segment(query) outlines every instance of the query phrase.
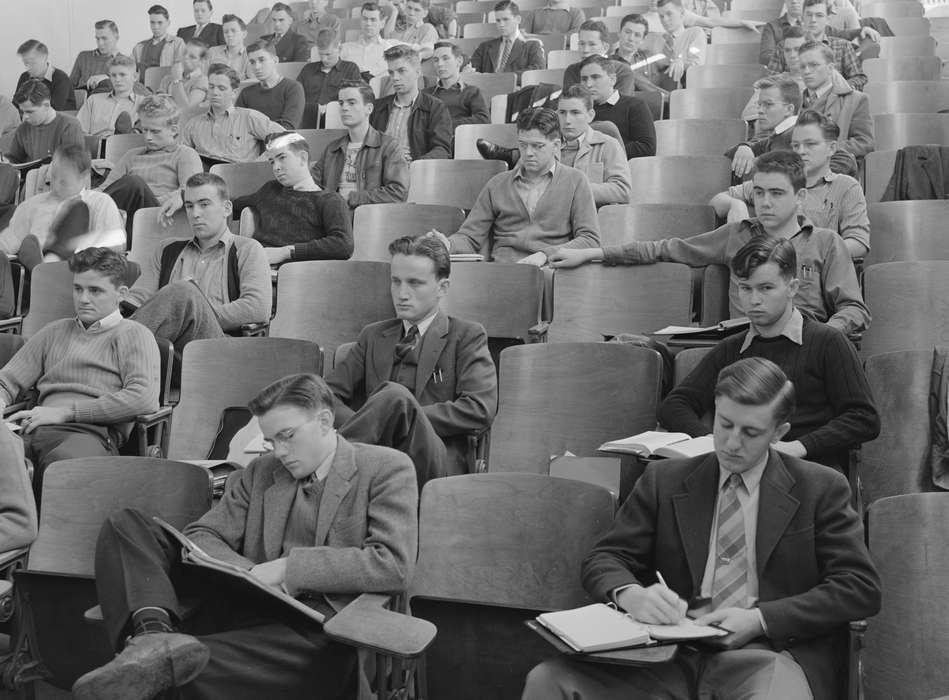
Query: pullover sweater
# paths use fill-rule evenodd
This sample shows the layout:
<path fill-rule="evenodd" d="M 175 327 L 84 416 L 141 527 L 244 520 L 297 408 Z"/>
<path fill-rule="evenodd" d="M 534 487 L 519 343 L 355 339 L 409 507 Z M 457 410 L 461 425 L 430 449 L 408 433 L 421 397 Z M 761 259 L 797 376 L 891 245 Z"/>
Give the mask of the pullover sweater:
<path fill-rule="evenodd" d="M 267 88 L 260 84 L 247 85 L 241 92 L 236 101 L 235 106 L 257 110 L 287 129 L 292 130 L 299 128 L 302 120 L 306 101 L 303 86 L 296 81 L 283 77 L 273 88 Z"/>
<path fill-rule="evenodd" d="M 652 115 L 646 103 L 638 97 L 626 96 L 621 96 L 615 105 L 604 102 L 595 106 L 595 121 L 611 121 L 617 126 L 625 146 L 627 158 L 631 158 L 656 155 L 656 135 Z"/>

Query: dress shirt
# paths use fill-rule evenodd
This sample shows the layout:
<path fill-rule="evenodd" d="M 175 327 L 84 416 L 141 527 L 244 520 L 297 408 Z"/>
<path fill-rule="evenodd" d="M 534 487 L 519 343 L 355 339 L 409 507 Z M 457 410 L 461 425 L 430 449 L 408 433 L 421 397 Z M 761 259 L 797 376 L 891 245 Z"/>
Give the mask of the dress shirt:
<path fill-rule="evenodd" d="M 76 114 L 84 133 L 91 135 L 114 131 L 116 118 L 123 112 L 129 113 L 133 124 L 138 121 L 138 109 L 144 97 L 133 93 L 126 97 L 117 97 L 113 91 L 109 93 L 98 93 L 90 95 Z"/>
<path fill-rule="evenodd" d="M 209 48 L 207 59 L 208 65 L 216 63 L 223 63 L 235 70 L 242 79 L 251 77 L 251 71 L 246 54 L 246 48 L 242 46 L 238 48 L 236 54 L 229 53 L 231 50 L 225 46 L 218 46 Z"/>
<path fill-rule="evenodd" d="M 363 37 L 356 41 L 342 43 L 340 58 L 356 63 L 362 72 L 367 72 L 374 77 L 387 74 L 388 66 L 383 54 L 389 48 L 399 43 L 394 41 L 377 36 L 372 40 L 367 42 Z"/>
<path fill-rule="evenodd" d="M 101 332 L 117 327 L 123 318 L 119 309 L 117 309 L 86 327 L 82 324 L 81 320 L 77 317 L 75 319 L 77 325 L 82 332 L 90 334 Z"/>
<path fill-rule="evenodd" d="M 402 105 L 397 98 L 393 101 L 388 123 L 386 129 L 386 134 L 390 136 L 398 142 L 402 150 L 403 156 L 406 161 L 411 161 L 411 150 L 408 135 L 408 121 L 413 107 L 418 95 L 416 95 L 408 105 Z"/>
<path fill-rule="evenodd" d="M 826 84 L 820 87 L 815 91 L 805 90 L 803 98 L 804 106 L 806 108 L 819 101 L 830 92 L 833 86 L 833 81 L 828 81 Z"/>
<path fill-rule="evenodd" d="M 608 105 L 614 106 L 618 103 L 621 96 L 617 90 L 614 90 L 611 94 L 607 99 L 602 102 Z"/>
<path fill-rule="evenodd" d="M 535 209 L 540 199 L 546 191 L 553 178 L 557 163 L 556 158 L 547 171 L 539 175 L 535 180 L 529 181 L 525 176 L 522 168 L 518 165 L 515 170 L 513 180 L 514 186 L 530 217 L 533 218 Z"/>
<path fill-rule="evenodd" d="M 256 110 L 244 108 L 231 107 L 218 117 L 212 110 L 198 113 L 183 124 L 181 131 L 181 142 L 191 146 L 201 154 L 225 161 L 234 162 L 245 162 L 257 159 L 261 153 L 261 143 L 270 133 L 282 133 L 286 129 Z"/>
<path fill-rule="evenodd" d="M 504 57 L 505 49 L 505 42 L 510 42 L 511 47 L 508 53 L 508 60 L 510 60 L 510 51 L 512 51 L 514 43 L 518 40 L 525 41 L 519 30 L 511 37 L 506 39 L 502 37 L 500 43 L 499 51 L 496 64 L 496 72 L 504 72 L 505 67 L 501 63 L 502 58 Z"/>
<path fill-rule="evenodd" d="M 785 337 L 794 343 L 799 346 L 803 346 L 803 316 L 797 308 L 794 308 L 790 317 L 778 335 Z M 746 333 L 745 338 L 738 353 L 742 354 L 749 348 L 755 338 L 761 335 L 756 327 L 752 323 Z"/>
<path fill-rule="evenodd" d="M 426 317 L 419 321 L 414 323 L 407 320 L 403 320 L 403 328 L 404 334 L 408 333 L 410 329 L 413 325 L 417 327 L 420 338 L 423 338 L 426 332 L 432 323 L 439 310 L 437 306 L 434 310 L 429 313 Z"/>
<path fill-rule="evenodd" d="M 423 49 L 427 47 L 430 51 L 438 40 L 438 34 L 433 25 L 424 22 L 415 26 L 408 26 L 403 29 L 394 31 L 389 38 L 399 43 L 414 44 L 420 45 Z"/>

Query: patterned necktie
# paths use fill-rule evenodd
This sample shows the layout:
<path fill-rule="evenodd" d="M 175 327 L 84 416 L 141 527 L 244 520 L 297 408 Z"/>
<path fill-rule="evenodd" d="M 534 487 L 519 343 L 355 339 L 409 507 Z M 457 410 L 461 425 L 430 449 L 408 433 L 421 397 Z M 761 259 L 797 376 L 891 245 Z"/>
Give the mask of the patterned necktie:
<path fill-rule="evenodd" d="M 504 39 L 503 42 L 501 57 L 496 72 L 504 72 L 509 58 L 512 46 L 512 42 L 508 39 Z"/>
<path fill-rule="evenodd" d="M 675 39 L 671 33 L 664 33 L 664 52 L 667 59 L 671 61 L 675 59 Z"/>
<path fill-rule="evenodd" d="M 412 325 L 408 331 L 395 347 L 394 356 L 394 366 L 403 362 L 408 354 L 415 349 L 419 338 L 419 333 L 417 325 Z"/>
<path fill-rule="evenodd" d="M 711 591 L 711 609 L 716 610 L 727 607 L 746 607 L 748 598 L 747 585 L 748 577 L 744 519 L 738 497 L 738 489 L 743 483 L 741 476 L 733 473 L 729 476 L 719 497 L 718 528 L 716 540 L 716 560 L 714 576 Z"/>

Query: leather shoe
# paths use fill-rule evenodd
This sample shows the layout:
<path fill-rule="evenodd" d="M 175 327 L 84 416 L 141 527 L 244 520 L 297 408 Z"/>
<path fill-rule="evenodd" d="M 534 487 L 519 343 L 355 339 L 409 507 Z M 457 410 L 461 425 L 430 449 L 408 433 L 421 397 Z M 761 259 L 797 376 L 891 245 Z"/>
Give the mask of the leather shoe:
<path fill-rule="evenodd" d="M 480 155 L 487 160 L 499 160 L 507 163 L 509 169 L 513 168 L 516 163 L 519 159 L 519 151 L 516 149 L 506 148 L 493 143 L 485 139 L 476 139 L 476 147 Z"/>
<path fill-rule="evenodd" d="M 73 697 L 79 700 L 148 700 L 168 689 L 186 684 L 198 676 L 207 664 L 210 654 L 209 649 L 193 636 L 175 633 L 151 633 L 133 636 L 122 651 L 110 662 L 81 676 L 72 687 Z"/>

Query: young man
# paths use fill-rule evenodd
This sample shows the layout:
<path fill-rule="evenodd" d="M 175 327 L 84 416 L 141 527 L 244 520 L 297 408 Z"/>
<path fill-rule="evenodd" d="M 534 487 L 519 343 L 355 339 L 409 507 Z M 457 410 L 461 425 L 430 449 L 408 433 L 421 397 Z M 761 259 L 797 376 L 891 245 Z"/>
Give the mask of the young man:
<path fill-rule="evenodd" d="M 389 38 L 397 43 L 408 45 L 419 54 L 421 60 L 427 60 L 433 56 L 434 47 L 439 38 L 436 29 L 430 24 L 426 22 L 426 17 L 430 7 L 430 0 L 406 0 L 403 14 L 405 18 L 404 27 L 398 27 L 389 34 Z"/>
<path fill-rule="evenodd" d="M 262 154 L 262 142 L 269 134 L 282 132 L 286 129 L 258 111 L 236 107 L 235 102 L 241 79 L 232 68 L 223 64 L 213 64 L 208 71 L 208 96 L 209 110 L 199 112 L 184 122 L 181 132 L 181 142 L 195 149 L 201 156 L 217 162 L 245 162 L 255 160 Z"/>
<path fill-rule="evenodd" d="M 310 45 L 306 38 L 291 29 L 294 20 L 292 8 L 284 2 L 276 2 L 271 9 L 270 19 L 275 33 L 262 36 L 260 40 L 274 45 L 276 55 L 281 63 L 298 62 L 308 62 L 310 57 Z"/>
<path fill-rule="evenodd" d="M 362 74 L 363 79 L 367 81 L 374 77 L 387 74 L 387 63 L 384 57 L 385 51 L 398 43 L 381 37 L 382 23 L 380 6 L 375 2 L 367 2 L 362 5 L 360 13 L 361 21 L 361 35 L 357 41 L 343 42 L 341 50 L 341 57 L 358 65 Z"/>
<path fill-rule="evenodd" d="M 218 46 L 225 44 L 222 26 L 211 21 L 213 9 L 211 0 L 193 0 L 193 14 L 195 21 L 194 25 L 179 28 L 176 35 L 186 42 L 195 39 L 202 41 L 207 47 Z"/>
<path fill-rule="evenodd" d="M 562 144 L 560 125 L 556 112 L 545 108 L 533 108 L 520 112 L 517 123 L 519 161 L 513 170 L 496 175 L 485 185 L 461 228 L 448 239 L 450 253 L 481 253 L 497 262 L 519 262 L 541 266 L 547 263 L 549 255 L 560 248 L 571 250 L 598 246 L 599 237 L 596 207 L 587 177 L 576 169 L 556 163 Z"/>
<path fill-rule="evenodd" d="M 703 29 L 696 27 L 686 27 L 684 23 L 685 14 L 680 0 L 659 0 L 657 7 L 659 18 L 665 32 L 663 36 L 664 45 L 663 52 L 669 62 L 663 61 L 658 64 L 664 75 L 661 86 L 665 89 L 670 90 L 686 86 L 684 81 L 688 69 L 695 65 L 704 65 L 707 47 L 707 37 Z"/>
<path fill-rule="evenodd" d="M 500 0 L 494 7 L 495 22 L 499 30 L 500 37 L 482 42 L 474 51 L 470 63 L 474 71 L 481 73 L 515 72 L 519 80 L 522 73 L 527 70 L 546 69 L 546 59 L 543 45 L 537 40 L 525 40 L 519 29 L 521 15 L 517 4 L 511 0 Z"/>
<path fill-rule="evenodd" d="M 107 70 L 112 89 L 109 93 L 102 92 L 89 95 L 76 115 L 85 134 L 105 137 L 116 133 L 117 120 L 124 114 L 122 118 L 128 130 L 122 133 L 128 133 L 138 120 L 138 113 L 143 97 L 134 93 L 133 89 L 138 77 L 135 62 L 132 58 L 119 54 L 109 61 Z"/>
<path fill-rule="evenodd" d="M 370 324 L 361 331 L 355 347 L 329 375 L 327 382 L 338 400 L 336 421 L 342 435 L 352 440 L 388 444 L 412 456 L 420 488 L 431 478 L 467 473 L 471 467 L 467 460 L 468 438 L 489 429 L 497 407 L 497 384 L 495 367 L 488 349 L 486 333 L 480 324 L 447 315 L 438 306 L 449 290 L 450 257 L 437 236 L 427 235 L 416 238 L 404 237 L 391 243 L 391 295 L 397 318 Z M 361 398 L 367 399 L 357 411 L 348 408 Z"/>
<path fill-rule="evenodd" d="M 306 106 L 323 106 L 338 99 L 340 85 L 345 81 L 359 81 L 361 78 L 359 66 L 352 62 L 340 59 L 341 44 L 338 32 L 333 29 L 321 29 L 314 41 L 320 58 L 318 62 L 306 63 L 296 80 L 303 86 Z"/>
<path fill-rule="evenodd" d="M 34 491 L 39 502 L 45 468 L 58 459 L 114 455 L 129 436 L 135 416 L 158 409 L 159 377 L 159 351 L 152 334 L 139 323 L 123 319 L 119 311 L 119 304 L 125 291 L 126 267 L 125 256 L 107 248 L 89 248 L 71 256 L 69 264 L 73 277 L 73 297 L 77 317 L 52 321 L 32 336 L 0 372 L 0 405 L 9 405 L 23 392 L 35 387 L 39 392 L 37 407 L 12 414 L 7 420 L 20 423 L 26 455 L 34 465 Z"/>
<path fill-rule="evenodd" d="M 570 7 L 568 0 L 548 0 L 546 6 L 527 13 L 522 22 L 521 28 L 524 33 L 537 35 L 554 34 L 568 35 L 580 30 L 585 18 L 583 10 Z"/>
<path fill-rule="evenodd" d="M 310 44 L 318 46 L 318 38 L 320 33 L 325 30 L 332 30 L 339 36 L 341 19 L 336 15 L 327 11 L 328 0 L 308 0 L 306 8 L 301 19 L 292 25 L 292 30 L 304 37 Z"/>
<path fill-rule="evenodd" d="M 726 151 L 724 155 L 732 160 L 732 173 L 739 178 L 743 178 L 751 172 L 756 157 L 772 150 L 790 150 L 791 130 L 796 122 L 802 101 L 801 89 L 796 79 L 789 76 L 763 77 L 754 83 L 757 94 L 757 128 L 768 134 L 737 145 Z"/>
<path fill-rule="evenodd" d="M 635 89 L 641 91 L 662 91 L 658 84 L 663 77 L 657 61 L 647 63 L 651 55 L 644 49 L 645 38 L 649 32 L 649 23 L 641 14 L 629 14 L 622 18 L 616 50 L 612 57 L 620 59 L 629 65 L 632 73 Z"/>
<path fill-rule="evenodd" d="M 334 192 L 321 190 L 310 173 L 310 157 L 308 144 L 304 137 L 293 131 L 268 137 L 265 154 L 272 167 L 275 179 L 265 184 L 255 193 L 237 198 L 233 201 L 234 217 L 239 218 L 243 210 L 249 207 L 254 214 L 255 226 L 253 237 L 263 245 L 270 265 L 278 266 L 287 261 L 337 259 L 348 259 L 353 251 L 353 239 L 349 209 L 341 196 Z"/>
<path fill-rule="evenodd" d="M 232 211 L 226 183 L 216 174 L 200 173 L 189 178 L 185 185 L 184 204 L 193 235 L 190 240 L 170 239 L 162 242 L 149 263 L 144 265 L 140 276 L 125 296 L 123 311 L 149 328 L 156 336 L 170 340 L 179 354 L 191 339 L 220 337 L 225 333 L 237 331 L 243 325 L 269 320 L 272 307 L 272 283 L 267 257 L 261 244 L 253 239 L 232 234 L 228 227 Z M 174 212 L 167 203 L 163 213 Z"/>
<path fill-rule="evenodd" d="M 210 47 L 207 56 L 208 65 L 219 63 L 225 64 L 232 68 L 242 78 L 252 78 L 252 71 L 248 62 L 245 44 L 247 36 L 247 25 L 239 16 L 232 14 L 225 14 L 222 18 L 222 27 L 223 45 Z"/>
<path fill-rule="evenodd" d="M 802 312 L 847 334 L 862 332 L 869 326 L 870 313 L 863 301 L 852 262 L 845 245 L 836 232 L 816 227 L 805 217 L 797 214 L 806 197 L 806 180 L 803 160 L 796 153 L 773 151 L 757 158 L 752 182 L 757 218 L 727 224 L 713 231 L 685 239 L 676 238 L 654 241 L 631 242 L 621 246 L 583 250 L 562 249 L 550 255 L 552 267 L 573 267 L 587 262 L 602 261 L 606 264 L 647 264 L 655 262 L 678 262 L 697 267 L 713 264 L 728 264 L 739 249 L 755 236 L 789 239 L 796 250 L 801 282 L 794 301 Z M 729 293 L 732 316 L 741 314 L 736 283 L 732 277 Z"/>
<path fill-rule="evenodd" d="M 870 228 L 865 197 L 859 183 L 848 175 L 832 173 L 831 162 L 839 135 L 838 127 L 817 112 L 806 110 L 798 118 L 792 130 L 791 149 L 802 157 L 806 171 L 806 196 L 803 206 L 803 213 L 815 226 L 835 231 L 840 235 L 847 250 L 852 258 L 863 258 L 870 249 Z M 745 182 L 715 196 L 710 202 L 719 216 L 725 216 L 729 222 L 740 221 L 749 217 L 747 205 L 753 203 L 753 187 L 751 182 Z"/>
<path fill-rule="evenodd" d="M 146 68 L 157 66 L 161 67 L 170 66 L 180 61 L 185 50 L 185 44 L 184 40 L 169 33 L 170 25 L 170 16 L 168 10 L 160 5 L 153 5 L 148 10 L 149 23 L 152 37 L 139 42 L 133 49 L 133 56 L 137 65 L 139 75 L 144 77 Z"/>
<path fill-rule="evenodd" d="M 465 63 L 465 57 L 461 49 L 451 42 L 440 42 L 435 44 L 434 57 L 435 69 L 438 82 L 423 91 L 444 103 L 449 112 L 453 128 L 465 124 L 487 124 L 490 120 L 490 112 L 487 103 L 478 87 L 464 84 L 461 78 L 461 71 Z"/>
<path fill-rule="evenodd" d="M 369 120 L 374 107 L 374 95 L 367 83 L 346 81 L 340 85 L 339 94 L 341 119 L 347 130 L 347 135 L 329 144 L 323 154 L 322 159 L 313 166 L 313 180 L 329 192 L 338 192 L 346 201 L 351 210 L 368 203 L 402 202 L 406 200 L 409 183 L 409 166 L 396 139 L 373 128 Z"/>
<path fill-rule="evenodd" d="M 260 582 L 281 588 L 330 616 L 364 592 L 397 593 L 407 589 L 416 559 L 418 494 L 410 459 L 395 450 L 347 441 L 334 430 L 334 397 L 320 376 L 299 374 L 286 377 L 266 387 L 249 405 L 272 449 L 230 478 L 222 501 L 183 532 L 209 555 L 246 570 Z M 137 510 L 121 510 L 106 520 L 98 542 L 96 576 L 106 629 L 119 654 L 107 664 L 79 678 L 72 690 L 79 700 L 146 700 L 181 685 L 181 697 L 304 697 L 318 687 L 325 697 L 354 697 L 357 689 L 356 649 L 331 641 L 317 624 L 302 628 L 257 598 L 220 588 L 218 578 L 188 571 L 180 562 L 181 547 L 149 517 Z M 177 591 L 205 599 L 202 614 L 204 637 L 175 633 L 181 613 Z"/>
<path fill-rule="evenodd" d="M 399 143 L 406 161 L 410 162 L 414 160 L 450 158 L 453 130 L 450 114 L 442 102 L 428 94 L 420 92 L 418 86 L 421 67 L 418 53 L 406 45 L 398 45 L 386 51 L 384 55 L 388 65 L 388 72 L 395 94 L 378 99 L 370 116 L 370 124 L 376 129 L 389 135 Z"/>
<path fill-rule="evenodd" d="M 707 354 L 696 368 L 670 392 L 659 408 L 659 424 L 671 431 L 684 431 L 695 437 L 710 432 L 702 418 L 713 410 L 713 391 L 716 377 L 722 369 L 743 357 L 765 357 L 781 367 L 796 387 L 798 400 L 786 439 L 774 446 L 781 452 L 846 470 L 849 450 L 875 438 L 879 432 L 880 422 L 864 372 L 853 345 L 838 331 L 804 316 L 793 305 L 800 281 L 797 277 L 797 257 L 792 244 L 786 240 L 759 237 L 751 240 L 736 253 L 730 266 L 738 281 L 739 304 L 751 323 L 748 332 L 725 339 Z"/>
<path fill-rule="evenodd" d="M 302 119 L 306 100 L 303 87 L 299 82 L 281 76 L 277 70 L 278 59 L 274 43 L 261 40 L 247 46 L 247 57 L 249 66 L 258 83 L 245 86 L 240 92 L 235 103 L 235 107 L 256 110 L 287 129 L 297 129 Z"/>
<path fill-rule="evenodd" d="M 861 90 L 867 81 L 852 45 L 847 40 L 826 35 L 827 23 L 827 0 L 804 0 L 803 28 L 809 41 L 824 45 L 830 48 L 834 57 L 833 65 L 854 90 Z M 768 66 L 769 71 L 779 73 L 787 72 L 789 68 L 784 58 L 783 51 L 776 51 Z"/>
<path fill-rule="evenodd" d="M 430 4 L 424 18 L 424 22 L 434 27 L 438 38 L 443 39 L 454 38 L 457 34 L 457 22 L 455 14 L 450 6 L 438 4 Z M 409 26 L 410 22 L 404 10 L 407 0 L 387 0 L 388 5 L 384 5 L 384 12 L 389 11 L 384 19 L 383 36 L 393 39 L 393 34 L 404 30 Z"/>
<path fill-rule="evenodd" d="M 610 50 L 610 43 L 606 26 L 602 22 L 595 20 L 587 20 L 580 27 L 578 38 L 578 47 L 583 59 L 593 55 L 607 58 Z M 629 65 L 622 59 L 613 58 L 616 69 L 616 80 L 614 86 L 621 96 L 632 95 L 636 89 L 634 77 Z M 580 71 L 582 60 L 567 67 L 564 74 L 563 85 L 564 91 L 572 85 L 581 84 Z"/>
<path fill-rule="evenodd" d="M 108 85 L 108 62 L 118 53 L 117 46 L 119 35 L 118 28 L 115 22 L 111 20 L 100 20 L 95 23 L 95 38 L 97 49 L 80 51 L 77 56 L 70 77 L 70 82 L 74 89 L 85 90 L 92 92 L 111 89 Z"/>
<path fill-rule="evenodd" d="M 536 667 L 529 675 L 522 699 L 593 698 L 608 700 L 635 697 L 697 698 L 696 687 L 716 698 L 771 697 L 786 700 L 830 700 L 837 697 L 849 622 L 877 614 L 881 603 L 881 584 L 866 547 L 861 519 L 850 505 L 851 495 L 846 478 L 830 468 L 773 450 L 788 432 L 796 395 L 801 392 L 772 361 L 752 356 L 732 364 L 720 373 L 714 389 L 714 454 L 679 460 L 663 460 L 647 467 L 610 529 L 581 564 L 582 583 L 594 601 L 611 602 L 643 624 L 683 622 L 687 612 L 700 624 L 718 624 L 729 632 L 726 636 L 695 645 L 683 645 L 673 662 L 636 667 L 589 663 L 564 656 Z"/>
<path fill-rule="evenodd" d="M 74 144 L 85 146 L 85 141 L 80 124 L 74 116 L 58 113 L 51 107 L 49 87 L 44 82 L 30 81 L 23 85 L 14 96 L 14 103 L 19 109 L 22 116 L 22 122 L 17 128 L 4 156 L 14 163 L 23 163 L 51 158 L 54 151 L 60 146 Z"/>
<path fill-rule="evenodd" d="M 621 96 L 615 87 L 618 62 L 598 55 L 592 55 L 580 61 L 580 83 L 592 93 L 595 105 L 595 120 L 606 121 L 614 123 L 621 134 L 627 158 L 654 156 L 656 152 L 656 137 L 652 113 L 644 101 L 635 96 Z"/>
<path fill-rule="evenodd" d="M 72 84 L 65 72 L 52 66 L 48 59 L 48 49 L 46 45 L 34 39 L 30 39 L 19 46 L 17 53 L 26 69 L 19 77 L 16 86 L 16 92 L 28 81 L 39 81 L 47 85 L 50 91 L 52 107 L 57 110 L 76 110 L 76 104 Z"/>
<path fill-rule="evenodd" d="M 786 13 L 777 18 L 766 23 L 761 27 L 761 45 L 759 55 L 759 63 L 766 66 L 770 64 L 781 43 L 787 36 L 787 30 L 792 27 L 802 28 L 803 24 L 802 12 L 804 4 L 803 0 L 789 0 L 786 4 Z M 824 31 L 827 36 L 835 37 L 851 41 L 857 37 L 874 42 L 879 42 L 880 34 L 870 26 L 850 30 L 844 29 L 837 29 L 829 25 Z"/>

